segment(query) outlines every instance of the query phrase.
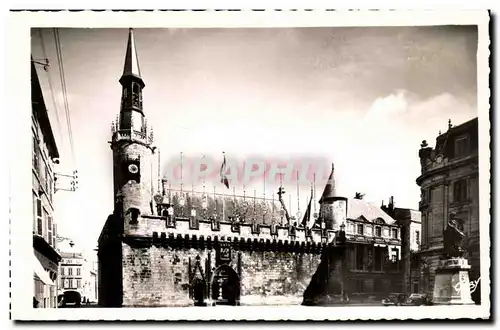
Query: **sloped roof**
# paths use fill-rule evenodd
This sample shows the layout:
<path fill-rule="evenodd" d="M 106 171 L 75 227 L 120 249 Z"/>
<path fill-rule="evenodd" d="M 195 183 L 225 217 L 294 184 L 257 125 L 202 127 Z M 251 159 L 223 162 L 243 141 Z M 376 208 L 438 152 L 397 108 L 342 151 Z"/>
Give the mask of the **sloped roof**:
<path fill-rule="evenodd" d="M 123 76 L 132 75 L 132 76 L 141 77 L 137 52 L 132 28 L 129 28 L 129 35 L 128 39 L 126 55 L 124 67 Z"/>
<path fill-rule="evenodd" d="M 393 224 L 397 221 L 391 217 L 386 213 L 379 207 L 371 203 L 364 200 L 358 199 L 348 199 L 348 210 L 347 219 L 357 219 L 362 216 L 368 220 L 369 222 L 373 222 L 375 219 L 380 218 L 384 220 L 388 224 Z"/>
<path fill-rule="evenodd" d="M 336 196 L 336 187 L 334 171 L 334 165 L 332 162 L 332 169 L 322 195 L 319 201 L 321 203 L 326 199 L 328 199 Z"/>

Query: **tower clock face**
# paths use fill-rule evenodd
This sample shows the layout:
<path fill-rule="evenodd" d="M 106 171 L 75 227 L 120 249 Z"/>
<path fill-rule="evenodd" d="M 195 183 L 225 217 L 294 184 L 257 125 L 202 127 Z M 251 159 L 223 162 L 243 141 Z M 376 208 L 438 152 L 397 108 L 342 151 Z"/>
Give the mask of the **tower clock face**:
<path fill-rule="evenodd" d="M 130 164 L 128 167 L 128 171 L 133 174 L 134 174 L 138 173 L 139 169 L 137 165 L 135 164 Z"/>

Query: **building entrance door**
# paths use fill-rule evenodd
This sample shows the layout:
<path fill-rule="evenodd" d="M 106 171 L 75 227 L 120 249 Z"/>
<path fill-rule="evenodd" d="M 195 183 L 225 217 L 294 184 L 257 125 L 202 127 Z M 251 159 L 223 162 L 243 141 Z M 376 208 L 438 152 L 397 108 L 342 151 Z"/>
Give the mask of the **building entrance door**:
<path fill-rule="evenodd" d="M 215 270 L 211 286 L 212 295 L 212 299 L 216 305 L 239 305 L 240 295 L 240 280 L 237 274 L 231 267 L 226 264 L 220 266 Z"/>

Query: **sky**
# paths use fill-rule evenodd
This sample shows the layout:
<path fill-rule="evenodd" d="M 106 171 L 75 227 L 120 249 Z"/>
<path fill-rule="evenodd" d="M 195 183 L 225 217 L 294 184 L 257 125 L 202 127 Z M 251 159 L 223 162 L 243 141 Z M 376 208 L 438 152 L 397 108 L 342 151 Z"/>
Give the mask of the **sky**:
<path fill-rule="evenodd" d="M 189 157 L 206 156 L 222 160 L 222 150 L 229 158 L 242 159 L 249 155 L 274 156 L 316 156 L 334 162 L 338 194 L 351 198 L 357 192 L 365 193 L 365 199 L 379 205 L 393 196 L 397 207 L 417 208 L 421 193 L 415 182 L 420 173 L 418 152 L 423 139 L 433 146 L 439 131 L 446 132 L 449 118 L 455 126 L 477 116 L 477 28 L 473 26 L 436 26 L 432 27 L 388 27 L 237 29 L 135 29 L 134 33 L 142 76 L 146 85 L 143 94 L 145 116 L 154 129 L 155 145 L 161 150 L 162 164 L 182 152 Z M 71 238 L 87 252 L 95 248 L 102 227 L 113 206 L 111 135 L 111 122 L 115 120 L 120 108 L 121 86 L 118 81 L 122 74 L 128 34 L 128 29 L 59 29 L 75 156 L 71 152 L 53 33 L 52 29 L 32 29 L 32 54 L 35 59 L 48 57 L 51 65 L 48 71 L 37 68 L 53 128 L 61 155 L 61 163 L 56 170 L 63 173 L 79 172 L 79 189 L 75 192 L 56 192 L 56 213 L 59 234 Z M 301 210 L 305 208 L 310 185 L 300 186 Z M 292 215 L 297 211 L 296 186 L 285 187 L 292 196 Z M 317 200 L 327 179 L 322 177 L 316 180 Z M 276 191 L 278 185 L 266 184 L 266 197 Z M 263 186 L 246 187 L 262 195 Z M 218 193 L 226 190 L 217 182 Z M 49 76 L 52 83 L 53 103 L 49 83 Z"/>

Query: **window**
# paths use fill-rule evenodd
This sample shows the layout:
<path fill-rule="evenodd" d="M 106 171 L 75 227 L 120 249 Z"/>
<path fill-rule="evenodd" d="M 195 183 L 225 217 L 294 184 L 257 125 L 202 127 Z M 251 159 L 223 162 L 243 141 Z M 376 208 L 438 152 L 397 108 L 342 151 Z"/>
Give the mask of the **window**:
<path fill-rule="evenodd" d="M 77 278 L 76 283 L 77 288 L 81 288 L 81 281 L 82 280 L 78 279 Z"/>
<path fill-rule="evenodd" d="M 357 227 L 357 234 L 362 235 L 364 234 L 364 228 L 362 227 L 365 227 L 361 224 L 358 224 Z"/>
<path fill-rule="evenodd" d="M 462 179 L 455 181 L 453 184 L 453 199 L 455 202 L 466 201 L 467 199 L 467 179 Z"/>
<path fill-rule="evenodd" d="M 357 245 L 356 248 L 356 269 L 360 270 L 364 270 L 365 265 L 364 260 L 364 254 L 365 250 L 364 245 Z"/>
<path fill-rule="evenodd" d="M 383 254 L 384 250 L 383 248 L 375 247 L 374 252 L 374 270 L 377 271 L 382 271 L 383 260 L 384 256 Z"/>
<path fill-rule="evenodd" d="M 39 151 L 38 142 L 35 136 L 33 136 L 33 151 L 32 149 L 33 155 L 33 167 L 38 174 L 39 169 L 39 165 L 40 155 Z"/>
<path fill-rule="evenodd" d="M 421 231 L 417 230 L 415 232 L 415 241 L 417 245 L 420 245 L 420 232 Z"/>
<path fill-rule="evenodd" d="M 381 227 L 377 226 L 376 228 L 375 226 L 375 236 L 380 237 L 382 236 L 382 231 Z"/>
<path fill-rule="evenodd" d="M 414 282 L 413 284 L 412 293 L 418 293 L 419 291 L 419 287 L 418 282 Z"/>
<path fill-rule="evenodd" d="M 462 157 L 467 155 L 468 153 L 468 140 L 467 136 L 462 136 L 464 137 L 460 137 L 455 140 L 455 151 L 454 156 L 457 157 Z"/>
<path fill-rule="evenodd" d="M 135 107 L 139 107 L 140 105 L 140 97 L 139 93 L 140 93 L 139 89 L 139 85 L 137 83 L 133 83 L 132 88 L 132 97 L 133 103 L 131 104 Z"/>
<path fill-rule="evenodd" d="M 399 257 L 399 250 L 397 248 L 393 248 L 392 251 L 391 256 L 391 260 L 394 264 L 395 263 L 398 261 Z"/>
<path fill-rule="evenodd" d="M 68 287 L 70 288 L 74 288 L 73 285 L 73 279 L 69 279 L 68 282 Z"/>
<path fill-rule="evenodd" d="M 393 228 L 391 232 L 392 233 L 391 237 L 392 235 L 392 238 L 397 239 L 398 237 L 398 230 L 394 228 Z"/>
<path fill-rule="evenodd" d="M 47 222 L 48 238 L 47 242 L 52 246 L 54 245 L 53 242 L 53 226 L 52 217 L 50 216 L 47 217 Z"/>
<path fill-rule="evenodd" d="M 79 268 L 77 268 L 77 276 L 80 276 L 81 274 L 81 269 Z"/>
<path fill-rule="evenodd" d="M 65 274 L 65 268 L 63 267 L 61 267 L 61 276 L 64 276 Z"/>
<path fill-rule="evenodd" d="M 51 181 L 50 176 L 49 168 L 47 165 L 45 168 L 45 190 L 47 193 L 47 198 L 48 196 L 50 200 L 49 190 L 50 182 Z"/>
<path fill-rule="evenodd" d="M 47 166 L 46 181 L 46 186 L 47 196 L 50 201 L 52 201 L 53 193 L 53 180 L 51 175 L 50 174 L 48 167 Z"/>
<path fill-rule="evenodd" d="M 48 221 L 48 213 L 44 207 L 43 209 L 43 226 L 45 227 Z M 47 243 L 48 241 L 49 243 L 48 236 L 48 228 L 43 228 L 43 236 Z"/>
<path fill-rule="evenodd" d="M 55 223 L 53 225 L 53 247 L 57 246 L 56 245 L 56 241 L 57 233 L 56 231 L 57 227 Z"/>
<path fill-rule="evenodd" d="M 41 236 L 43 235 L 43 227 L 42 210 L 42 206 L 41 201 L 38 197 L 37 200 L 37 234 Z"/>
<path fill-rule="evenodd" d="M 72 267 L 69 267 L 68 270 L 68 275 L 71 276 L 73 275 L 73 271 Z"/>
<path fill-rule="evenodd" d="M 32 196 L 33 200 L 33 230 L 34 234 L 36 232 L 37 224 L 37 196 L 34 191 Z"/>

